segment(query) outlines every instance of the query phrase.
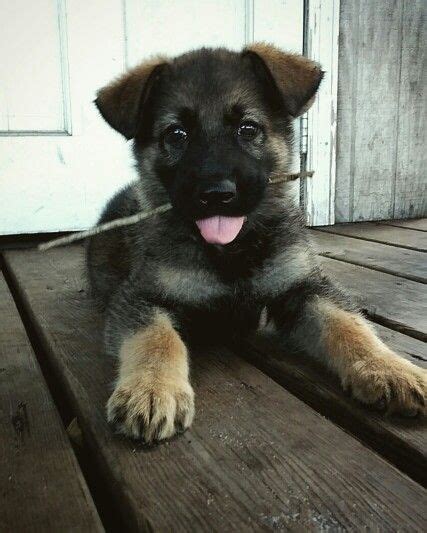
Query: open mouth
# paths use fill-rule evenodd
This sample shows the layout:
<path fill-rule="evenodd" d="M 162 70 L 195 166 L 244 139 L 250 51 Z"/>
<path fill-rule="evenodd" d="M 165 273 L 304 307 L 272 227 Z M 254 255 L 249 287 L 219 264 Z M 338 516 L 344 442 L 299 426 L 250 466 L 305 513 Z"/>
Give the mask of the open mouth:
<path fill-rule="evenodd" d="M 224 245 L 230 243 L 237 237 L 241 230 L 246 219 L 244 216 L 224 216 L 219 215 L 201 219 L 196 221 L 196 224 L 201 234 L 205 241 L 211 244 L 219 244 Z"/>

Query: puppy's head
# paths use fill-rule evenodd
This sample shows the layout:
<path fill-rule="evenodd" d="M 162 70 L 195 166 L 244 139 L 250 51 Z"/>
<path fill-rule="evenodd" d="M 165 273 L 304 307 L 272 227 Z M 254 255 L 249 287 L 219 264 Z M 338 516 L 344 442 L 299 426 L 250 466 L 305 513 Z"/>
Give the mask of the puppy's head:
<path fill-rule="evenodd" d="M 128 139 L 134 139 L 134 149 L 142 180 L 147 180 L 146 188 L 162 197 L 162 192 L 166 192 L 177 212 L 197 226 L 203 238 L 209 243 L 226 244 L 237 238 L 246 220 L 251 218 L 265 197 L 270 174 L 287 171 L 291 159 L 292 133 L 291 123 L 293 119 L 308 109 L 319 86 L 323 73 L 318 65 L 304 57 L 283 52 L 269 45 L 253 44 L 239 53 L 221 49 L 201 49 L 172 59 L 160 58 L 142 64 L 99 91 L 96 104 L 105 120 Z"/>

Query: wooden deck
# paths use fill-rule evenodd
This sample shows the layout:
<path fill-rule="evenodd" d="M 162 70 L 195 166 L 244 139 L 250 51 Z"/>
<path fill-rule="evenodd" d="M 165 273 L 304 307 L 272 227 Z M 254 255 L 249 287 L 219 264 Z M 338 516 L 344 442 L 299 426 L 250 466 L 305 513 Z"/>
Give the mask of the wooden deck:
<path fill-rule="evenodd" d="M 280 352 L 269 340 L 259 339 L 232 353 L 224 349 L 193 355 L 192 378 L 196 394 L 197 415 L 192 429 L 180 438 L 151 449 L 112 434 L 105 420 L 105 403 L 111 391 L 114 372 L 113 363 L 102 354 L 100 318 L 92 310 L 82 275 L 82 246 L 73 246 L 41 254 L 33 250 L 4 250 L 0 283 L 0 531 L 9 531 L 246 531 L 295 530 L 302 531 L 375 530 L 426 531 L 427 431 L 426 420 L 388 418 L 359 406 L 342 392 L 336 380 L 308 361 L 296 360 Z M 419 366 L 427 368 L 427 261 L 427 220 L 344 225 L 312 230 L 312 236 L 326 269 L 359 298 L 368 317 L 375 322 L 379 334 L 389 345 Z"/>

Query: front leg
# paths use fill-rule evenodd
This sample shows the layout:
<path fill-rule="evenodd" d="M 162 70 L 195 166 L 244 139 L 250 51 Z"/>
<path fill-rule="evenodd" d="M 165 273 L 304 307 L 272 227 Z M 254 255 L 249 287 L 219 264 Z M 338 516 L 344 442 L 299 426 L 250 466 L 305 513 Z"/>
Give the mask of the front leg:
<path fill-rule="evenodd" d="M 329 280 L 318 273 L 302 283 L 290 289 L 287 293 L 276 299 L 270 307 L 270 312 L 279 330 L 286 334 L 291 344 L 311 355 L 321 358 L 339 377 L 345 390 L 349 390 L 354 398 L 364 403 L 388 409 L 388 411 L 410 416 L 426 412 L 427 382 L 427 372 L 397 355 L 378 338 L 370 324 L 349 302 L 346 296 L 333 286 Z"/>
<path fill-rule="evenodd" d="M 191 426 L 194 415 L 194 393 L 189 381 L 189 367 L 187 349 L 174 327 L 167 311 L 150 306 L 134 296 L 116 298 L 109 310 L 106 327 L 106 336 L 107 348 L 118 356 L 120 361 L 119 373 L 115 389 L 107 404 L 107 419 L 119 433 L 149 443 L 169 438 Z"/>

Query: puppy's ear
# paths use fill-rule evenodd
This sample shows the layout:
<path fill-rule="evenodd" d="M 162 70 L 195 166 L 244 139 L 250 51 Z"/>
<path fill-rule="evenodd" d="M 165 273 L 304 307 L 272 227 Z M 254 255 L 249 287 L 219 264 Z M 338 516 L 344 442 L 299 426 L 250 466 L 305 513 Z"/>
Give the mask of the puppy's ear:
<path fill-rule="evenodd" d="M 144 62 L 126 73 L 108 85 L 98 91 L 97 96 L 94 102 L 101 114 L 108 124 L 123 135 L 128 139 L 132 138 L 136 135 L 139 116 L 143 104 L 146 99 L 151 88 L 160 74 L 161 71 L 167 63 L 167 59 L 158 57 L 154 59 Z"/>
<path fill-rule="evenodd" d="M 276 86 L 283 98 L 286 106 L 290 114 L 294 117 L 296 117 L 307 111 L 314 101 L 315 92 L 316 93 L 324 74 L 319 65 L 313 61 L 303 56 L 296 54 L 287 53 L 271 45 L 263 43 L 254 43 L 243 49 L 243 55 L 251 55 L 254 62 L 263 62 L 258 67 L 264 66 L 268 71 L 265 75 L 272 77 Z"/>

